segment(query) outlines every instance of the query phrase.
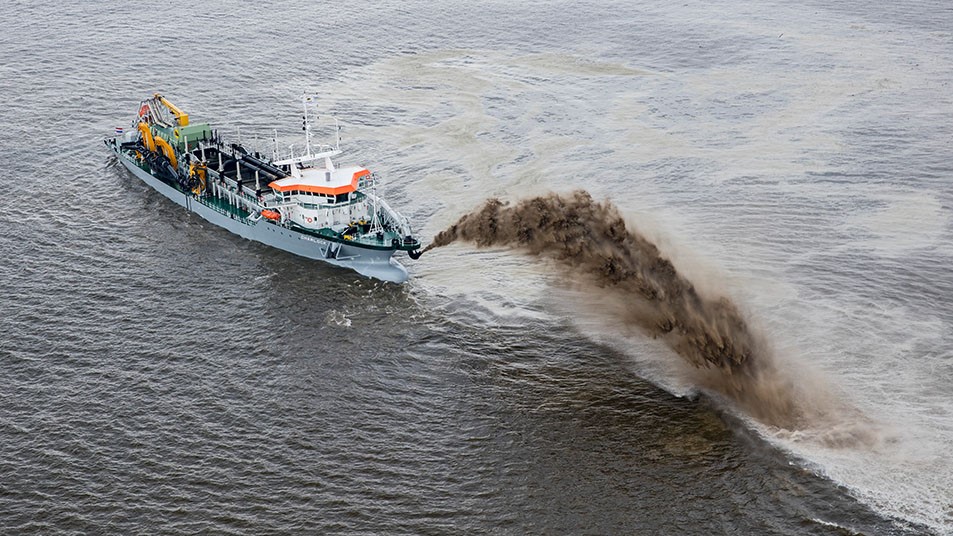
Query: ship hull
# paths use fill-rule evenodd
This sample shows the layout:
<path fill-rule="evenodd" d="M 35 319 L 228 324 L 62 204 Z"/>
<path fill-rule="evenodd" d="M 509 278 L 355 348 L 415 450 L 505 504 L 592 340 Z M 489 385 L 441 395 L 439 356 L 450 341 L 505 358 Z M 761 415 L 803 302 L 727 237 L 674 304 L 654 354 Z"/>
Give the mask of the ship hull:
<path fill-rule="evenodd" d="M 399 262 L 392 258 L 394 250 L 367 249 L 325 240 L 272 223 L 264 219 L 241 219 L 219 211 L 201 202 L 191 195 L 182 192 L 160 180 L 141 168 L 129 157 L 122 152 L 114 150 L 119 160 L 132 174 L 169 199 L 213 224 L 249 240 L 253 240 L 290 253 L 336 266 L 353 270 L 363 275 L 388 282 L 402 283 L 408 279 L 408 272 Z"/>

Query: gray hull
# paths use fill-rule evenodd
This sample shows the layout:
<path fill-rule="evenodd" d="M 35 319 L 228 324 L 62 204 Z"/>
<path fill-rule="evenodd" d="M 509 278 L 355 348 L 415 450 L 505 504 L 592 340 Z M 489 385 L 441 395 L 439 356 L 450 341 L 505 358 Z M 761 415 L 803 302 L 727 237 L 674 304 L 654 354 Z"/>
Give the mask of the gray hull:
<path fill-rule="evenodd" d="M 331 242 L 270 223 L 263 218 L 256 220 L 240 220 L 199 202 L 193 197 L 177 190 L 149 174 L 120 152 L 116 152 L 121 163 L 133 174 L 151 187 L 179 205 L 197 214 L 214 225 L 224 228 L 244 238 L 262 243 L 300 256 L 322 261 L 333 265 L 351 269 L 363 275 L 389 282 L 402 283 L 408 279 L 407 271 L 399 262 L 392 258 L 393 250 L 377 250 L 353 247 L 346 244 Z"/>

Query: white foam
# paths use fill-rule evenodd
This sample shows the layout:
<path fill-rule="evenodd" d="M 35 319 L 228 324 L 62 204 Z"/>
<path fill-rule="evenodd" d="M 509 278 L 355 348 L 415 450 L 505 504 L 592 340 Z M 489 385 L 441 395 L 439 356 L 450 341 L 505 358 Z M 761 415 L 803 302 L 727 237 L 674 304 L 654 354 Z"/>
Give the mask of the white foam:
<path fill-rule="evenodd" d="M 351 319 L 347 317 L 346 313 L 338 310 L 331 310 L 326 315 L 326 324 L 338 327 L 350 328 L 352 323 Z"/>
<path fill-rule="evenodd" d="M 872 210 L 855 213 L 847 222 L 848 229 L 854 224 L 871 235 L 858 241 L 856 245 L 868 248 L 880 254 L 890 256 L 899 256 L 917 248 L 929 248 L 939 243 L 950 223 L 950 215 L 936 195 L 932 193 L 906 190 L 877 193 L 872 198 L 882 203 L 882 207 Z"/>

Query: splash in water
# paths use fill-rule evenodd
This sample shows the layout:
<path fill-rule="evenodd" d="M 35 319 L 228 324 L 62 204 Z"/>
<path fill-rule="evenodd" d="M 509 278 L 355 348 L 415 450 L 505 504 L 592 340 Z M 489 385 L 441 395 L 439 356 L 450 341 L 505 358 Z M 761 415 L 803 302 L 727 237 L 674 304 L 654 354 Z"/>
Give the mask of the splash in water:
<path fill-rule="evenodd" d="M 650 241 L 627 226 L 617 209 L 610 202 L 595 202 L 587 192 L 577 191 L 566 195 L 551 194 L 523 200 L 510 205 L 493 198 L 437 235 L 424 252 L 462 240 L 483 247 L 497 245 L 517 247 L 531 255 L 551 259 L 566 269 L 566 274 L 595 286 L 610 289 L 623 304 L 617 314 L 623 314 L 623 321 L 663 340 L 697 370 L 694 381 L 729 398 L 763 423 L 791 429 L 800 428 L 829 413 L 831 396 L 825 389 L 806 397 L 804 391 L 779 372 L 765 339 L 751 329 L 736 305 L 729 298 L 703 296 Z"/>

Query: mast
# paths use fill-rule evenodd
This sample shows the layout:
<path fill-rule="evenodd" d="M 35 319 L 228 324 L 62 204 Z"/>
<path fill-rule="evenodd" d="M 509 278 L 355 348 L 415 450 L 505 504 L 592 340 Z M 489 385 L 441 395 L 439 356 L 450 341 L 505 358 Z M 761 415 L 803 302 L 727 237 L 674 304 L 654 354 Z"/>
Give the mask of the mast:
<path fill-rule="evenodd" d="M 336 141 L 336 145 L 335 149 L 339 151 L 340 151 L 340 140 L 341 142 L 340 131 L 341 129 L 337 118 L 335 116 L 334 121 L 335 121 Z"/>
<path fill-rule="evenodd" d="M 306 143 L 306 155 L 310 156 L 312 154 L 311 147 L 311 128 L 308 113 L 308 103 L 314 99 L 310 96 L 305 95 L 302 102 L 304 111 L 303 122 L 303 130 L 305 131 Z"/>

